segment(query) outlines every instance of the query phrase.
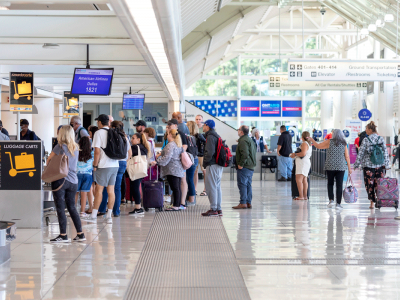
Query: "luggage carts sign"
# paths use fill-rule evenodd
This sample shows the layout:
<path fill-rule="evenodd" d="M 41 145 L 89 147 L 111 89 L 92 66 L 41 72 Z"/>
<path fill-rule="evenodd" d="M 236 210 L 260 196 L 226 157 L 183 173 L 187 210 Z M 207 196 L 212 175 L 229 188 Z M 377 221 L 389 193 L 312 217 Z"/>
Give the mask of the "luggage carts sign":
<path fill-rule="evenodd" d="M 10 80 L 9 85 L 10 83 L 10 97 L 9 95 L 10 103 L 10 111 L 15 111 L 32 112 L 33 101 L 34 97 L 33 89 L 34 85 L 34 73 L 18 72 L 10 72 L 10 77 L 9 75 Z"/>
<path fill-rule="evenodd" d="M 70 94 L 72 93 L 68 91 L 64 91 L 63 110 L 63 118 L 69 118 L 73 116 L 78 116 L 79 114 L 80 105 L 79 100 L 79 95 L 75 94 Z"/>
<path fill-rule="evenodd" d="M 393 60 L 345 60 L 335 60 L 289 59 L 288 66 L 288 81 L 333 81 L 344 82 L 353 81 L 359 82 L 368 81 L 400 81 L 400 62 Z"/>
<path fill-rule="evenodd" d="M 41 141 L 0 141 L 0 190 L 41 190 L 42 186 L 41 176 L 42 170 L 42 158 Z"/>

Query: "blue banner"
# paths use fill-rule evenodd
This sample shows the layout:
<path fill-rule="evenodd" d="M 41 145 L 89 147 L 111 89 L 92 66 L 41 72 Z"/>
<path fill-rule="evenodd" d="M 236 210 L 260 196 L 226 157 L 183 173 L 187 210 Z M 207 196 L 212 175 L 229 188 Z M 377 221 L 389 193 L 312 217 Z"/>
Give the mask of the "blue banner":
<path fill-rule="evenodd" d="M 285 117 L 302 117 L 302 102 L 301 100 L 299 101 L 282 101 L 282 116 Z"/>
<path fill-rule="evenodd" d="M 190 103 L 192 103 L 197 107 L 201 109 L 211 115 L 215 117 L 217 114 L 217 110 L 216 105 L 217 107 L 217 101 L 215 100 L 189 100 Z"/>
<path fill-rule="evenodd" d="M 218 100 L 218 117 L 237 117 L 237 101 L 235 100 Z"/>
<path fill-rule="evenodd" d="M 281 101 L 273 100 L 271 101 L 261 101 L 261 117 L 281 117 Z"/>
<path fill-rule="evenodd" d="M 260 113 L 260 101 L 258 100 L 242 100 L 241 103 L 241 117 L 259 117 Z"/>

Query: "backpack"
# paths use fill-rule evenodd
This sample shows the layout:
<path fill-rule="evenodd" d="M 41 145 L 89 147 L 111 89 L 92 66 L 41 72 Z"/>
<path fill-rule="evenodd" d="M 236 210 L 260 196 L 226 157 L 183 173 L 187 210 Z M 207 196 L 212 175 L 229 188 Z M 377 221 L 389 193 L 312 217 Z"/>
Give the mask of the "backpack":
<path fill-rule="evenodd" d="M 127 155 L 127 142 L 124 133 L 122 132 L 118 129 L 111 129 L 101 128 L 108 131 L 106 148 L 102 148 L 102 149 L 107 156 L 111 159 L 119 160 L 120 159 L 125 159 Z"/>
<path fill-rule="evenodd" d="M 369 137 L 366 137 L 372 145 L 373 146 L 373 150 L 370 156 L 370 159 L 373 164 L 378 165 L 383 165 L 384 161 L 384 154 L 382 148 L 377 144 L 372 144 L 372 142 Z"/>
<path fill-rule="evenodd" d="M 88 131 L 86 129 L 82 127 L 83 128 L 80 128 L 77 134 L 77 140 L 79 141 L 81 138 L 80 132 L 83 130 Z"/>
<path fill-rule="evenodd" d="M 224 140 L 223 141 L 221 137 L 218 137 L 217 147 L 216 156 L 216 163 L 221 166 L 224 167 L 230 167 L 232 164 L 232 156 L 231 152 L 229 148 L 226 144 Z"/>
<path fill-rule="evenodd" d="M 187 135 L 186 134 L 187 141 L 187 145 L 188 147 L 186 151 L 187 152 L 191 154 L 195 157 L 198 155 L 198 150 L 197 145 L 193 136 Z"/>

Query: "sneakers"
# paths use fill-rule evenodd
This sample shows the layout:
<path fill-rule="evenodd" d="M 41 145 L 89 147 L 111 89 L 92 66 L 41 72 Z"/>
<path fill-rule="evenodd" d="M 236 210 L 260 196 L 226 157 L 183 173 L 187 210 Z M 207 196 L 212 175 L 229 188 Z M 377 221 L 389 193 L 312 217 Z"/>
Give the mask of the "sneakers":
<path fill-rule="evenodd" d="M 285 182 L 288 180 L 286 178 L 282 177 L 281 178 L 277 180 L 280 182 Z"/>
<path fill-rule="evenodd" d="M 336 209 L 343 209 L 343 208 L 340 204 L 336 204 Z"/>
<path fill-rule="evenodd" d="M 209 217 L 218 217 L 219 215 L 217 211 L 211 210 L 206 211 L 208 212 L 202 213 L 202 216 Z M 221 212 L 222 214 L 222 211 Z"/>
<path fill-rule="evenodd" d="M 67 235 L 60 235 L 55 238 L 50 240 L 50 243 L 69 243 L 70 241 L 70 239 L 68 239 Z"/>
<path fill-rule="evenodd" d="M 104 221 L 106 224 L 113 224 L 112 217 L 107 218 L 107 216 Z"/>
<path fill-rule="evenodd" d="M 88 215 L 84 212 L 80 212 L 80 217 L 83 218 L 87 216 Z"/>
<path fill-rule="evenodd" d="M 144 214 L 144 212 L 143 208 L 139 208 L 141 209 L 135 209 L 132 211 L 128 213 L 131 215 L 140 215 Z"/>
<path fill-rule="evenodd" d="M 79 242 L 86 241 L 86 237 L 85 237 L 84 233 L 80 233 L 82 234 L 77 234 L 77 236 L 72 240 L 75 242 Z"/>
<path fill-rule="evenodd" d="M 223 216 L 222 210 L 217 210 L 217 212 L 219 216 Z"/>
<path fill-rule="evenodd" d="M 329 201 L 329 204 L 327 206 L 328 208 L 332 208 L 334 204 L 334 202 L 333 201 Z"/>
<path fill-rule="evenodd" d="M 197 204 L 195 202 L 191 202 L 187 201 L 186 206 L 186 207 L 190 206 L 194 206 Z"/>
<path fill-rule="evenodd" d="M 83 221 L 95 223 L 97 222 L 97 217 L 93 218 L 92 217 L 91 215 L 87 215 L 87 216 L 80 219 Z"/>

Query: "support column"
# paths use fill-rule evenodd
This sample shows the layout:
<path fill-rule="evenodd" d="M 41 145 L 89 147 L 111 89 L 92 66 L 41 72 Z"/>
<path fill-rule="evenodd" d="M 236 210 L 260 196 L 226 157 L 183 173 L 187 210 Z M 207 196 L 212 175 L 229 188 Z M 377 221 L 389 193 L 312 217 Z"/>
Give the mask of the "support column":
<path fill-rule="evenodd" d="M 322 91 L 321 94 L 321 130 L 326 129 L 333 127 L 332 117 L 331 113 L 332 105 L 332 96 L 331 96 L 329 91 Z"/>
<path fill-rule="evenodd" d="M 302 90 L 302 132 L 305 131 L 306 126 L 305 122 L 306 124 L 306 104 L 307 106 L 306 99 L 306 91 L 304 90 Z"/>
<path fill-rule="evenodd" d="M 237 100 L 238 98 L 237 105 L 237 128 L 239 128 L 241 124 L 241 55 L 238 56 L 237 71 Z"/>
<path fill-rule="evenodd" d="M 341 102 L 340 106 L 339 121 L 339 125 L 338 129 L 342 129 L 343 130 L 346 126 L 346 120 L 351 119 L 352 119 L 352 105 L 353 97 L 354 93 L 351 91 L 341 91 L 341 97 L 340 102 Z"/>
<path fill-rule="evenodd" d="M 32 124 L 30 127 L 44 142 L 45 150 L 50 152 L 52 144 L 52 137 L 55 136 L 54 127 L 54 98 L 35 98 L 35 104 L 38 110 L 38 114 L 32 115 Z M 25 116 L 21 115 L 21 118 L 25 118 Z"/>

